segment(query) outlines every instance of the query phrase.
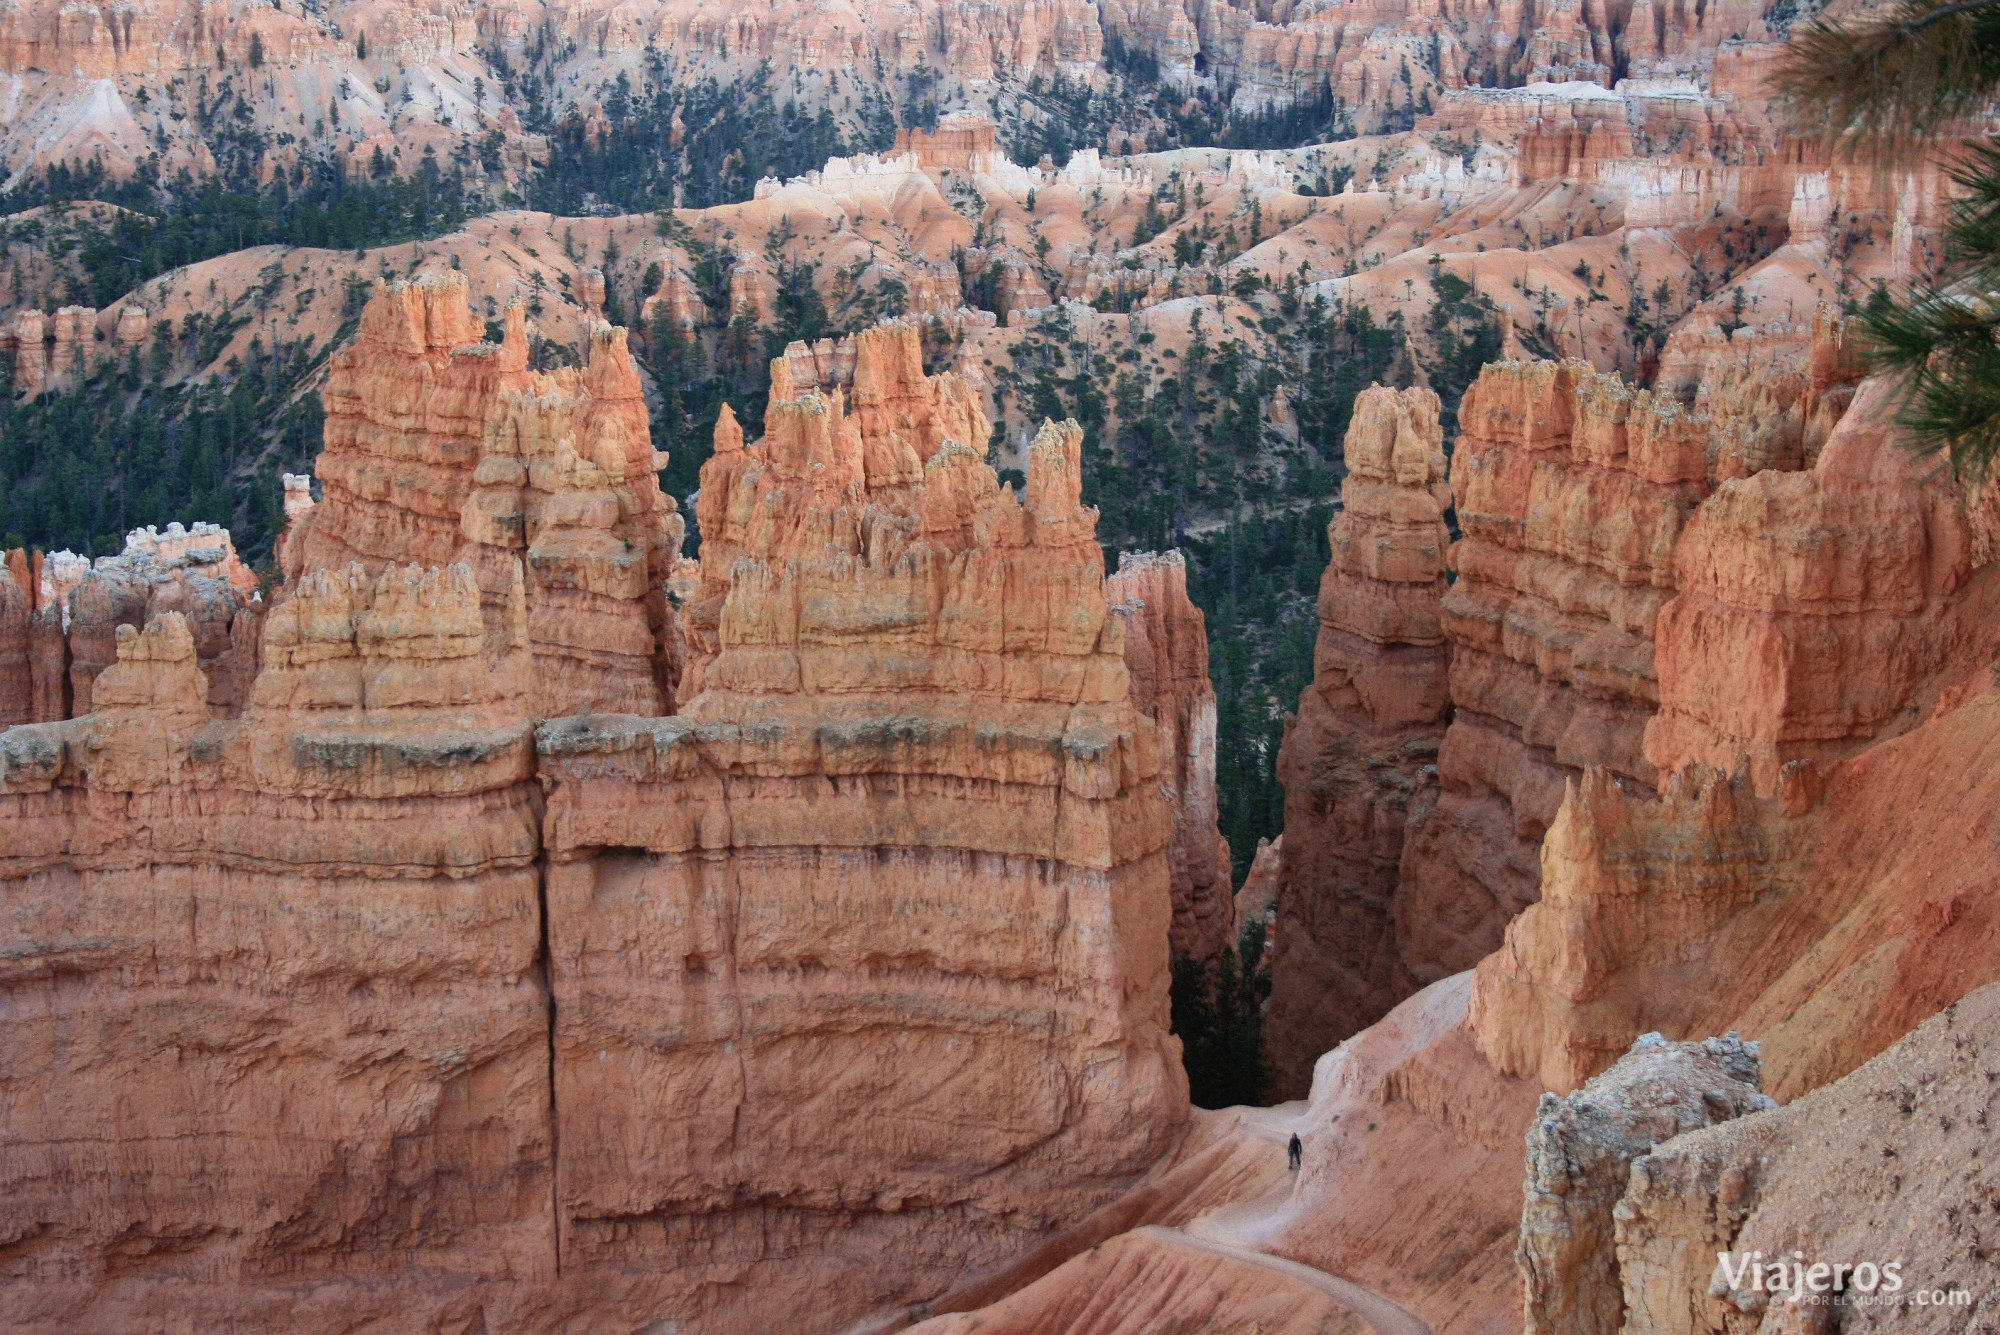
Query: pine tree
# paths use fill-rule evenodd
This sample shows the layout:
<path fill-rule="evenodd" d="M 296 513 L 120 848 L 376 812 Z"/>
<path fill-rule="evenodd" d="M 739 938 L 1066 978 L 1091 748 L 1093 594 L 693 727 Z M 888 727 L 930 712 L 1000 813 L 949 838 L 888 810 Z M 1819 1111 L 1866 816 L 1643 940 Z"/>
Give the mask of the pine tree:
<path fill-rule="evenodd" d="M 1936 134 L 1966 124 L 1987 107 L 2000 87 L 2000 0 L 1905 0 L 1884 12 L 1851 21 L 1819 20 L 1795 37 L 1776 80 L 1797 126 L 1815 127 L 1844 150 L 1884 166 L 1923 149 Z M 1895 301 L 1872 303 L 1861 317 L 1875 367 L 1901 378 L 1905 397 L 1900 419 L 1919 452 L 1945 451 L 1956 473 L 1982 478 L 2000 455 L 2000 147 L 1978 143 L 1967 148 L 1950 173 L 1962 192 L 1951 208 L 1946 238 L 1947 273 L 1939 283 L 1918 286 Z"/>

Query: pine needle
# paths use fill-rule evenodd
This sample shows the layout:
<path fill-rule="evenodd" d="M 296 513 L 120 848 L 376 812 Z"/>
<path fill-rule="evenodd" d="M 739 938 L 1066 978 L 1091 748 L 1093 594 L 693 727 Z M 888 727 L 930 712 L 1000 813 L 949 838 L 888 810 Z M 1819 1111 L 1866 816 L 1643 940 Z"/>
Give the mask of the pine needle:
<path fill-rule="evenodd" d="M 2000 0 L 1907 0 L 1883 14 L 1852 22 L 1820 20 L 1794 36 L 1772 81 L 1797 128 L 1865 156 L 1884 158 L 1900 155 L 1942 127 L 1980 112 L 2000 87 Z"/>

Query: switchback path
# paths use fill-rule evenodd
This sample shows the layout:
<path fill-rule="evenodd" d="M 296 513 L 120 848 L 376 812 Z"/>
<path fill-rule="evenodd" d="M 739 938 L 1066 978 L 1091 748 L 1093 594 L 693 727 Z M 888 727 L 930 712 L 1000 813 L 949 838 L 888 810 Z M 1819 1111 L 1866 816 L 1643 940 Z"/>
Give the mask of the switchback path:
<path fill-rule="evenodd" d="M 1369 1324 L 1378 1335 L 1435 1335 L 1424 1321 L 1395 1302 L 1360 1285 L 1293 1260 L 1193 1236 L 1177 1229 L 1152 1224 L 1136 1231 L 1164 1244 L 1186 1247 L 1260 1266 L 1311 1286 L 1335 1299 Z"/>

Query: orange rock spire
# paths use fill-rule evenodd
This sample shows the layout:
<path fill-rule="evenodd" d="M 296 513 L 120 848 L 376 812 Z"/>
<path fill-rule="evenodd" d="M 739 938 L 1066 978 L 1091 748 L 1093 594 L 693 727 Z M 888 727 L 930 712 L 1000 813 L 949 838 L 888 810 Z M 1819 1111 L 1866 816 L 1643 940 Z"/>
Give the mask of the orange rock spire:
<path fill-rule="evenodd" d="M 1450 505 L 1437 396 L 1427 390 L 1372 388 L 1359 395 L 1346 440 L 1343 508 L 1328 527 L 1332 557 L 1321 583 L 1314 683 L 1303 695 L 1278 760 L 1288 803 L 1279 877 L 1279 912 L 1284 928 L 1275 944 L 1269 1034 L 1280 1087 L 1302 1092 L 1327 1040 L 1370 1024 L 1416 986 L 1402 939 L 1396 893 L 1406 823 L 1413 805 L 1435 802 L 1435 763 L 1448 705 L 1448 655 L 1438 607 L 1446 590 L 1447 512 Z"/>
<path fill-rule="evenodd" d="M 547 717 L 589 708 L 659 714 L 669 710 L 677 671 L 664 584 L 678 560 L 681 522 L 672 499 L 660 492 L 644 400 L 623 331 L 599 325 L 582 369 L 530 372 L 524 315 L 511 307 L 501 344 L 489 344 L 470 308 L 465 278 L 455 274 L 380 288 L 365 310 L 357 342 L 337 354 L 328 380 L 326 446 L 317 466 L 325 498 L 298 517 L 283 546 L 287 573 L 294 577 L 359 561 L 371 571 L 406 560 L 432 566 L 461 561 L 474 571 L 485 606 L 489 647 L 498 649 L 508 590 L 518 571 L 525 584 L 532 651 L 534 710 Z"/>

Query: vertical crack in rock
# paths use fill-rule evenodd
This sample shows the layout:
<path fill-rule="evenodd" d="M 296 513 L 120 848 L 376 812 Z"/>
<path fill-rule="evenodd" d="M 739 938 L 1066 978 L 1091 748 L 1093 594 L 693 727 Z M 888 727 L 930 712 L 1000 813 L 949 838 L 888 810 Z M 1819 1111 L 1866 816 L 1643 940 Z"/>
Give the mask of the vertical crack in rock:
<path fill-rule="evenodd" d="M 1121 1190 L 1165 1152 L 1186 1115 L 1186 1088 L 1167 1019 L 1173 820 L 1157 726 L 1133 701 L 1123 618 L 1109 607 L 1094 512 L 1081 505 L 1081 428 L 1047 424 L 1028 451 L 1025 489 L 1003 486 L 980 452 L 991 431 L 972 389 L 956 374 L 925 375 L 917 327 L 898 321 L 841 341 L 794 345 L 776 360 L 763 437 L 752 442 L 725 413 L 698 491 L 704 553 L 681 608 L 687 644 L 678 715 L 547 721 L 538 732 L 549 803 L 550 906 L 564 943 L 555 1067 L 562 1086 L 566 1280 L 645 1285 L 660 1316 L 718 1329 L 757 1329 L 810 1310 L 821 1328 L 936 1295 L 965 1274 L 1019 1253 Z"/>
<path fill-rule="evenodd" d="M 535 864 L 539 936 L 537 962 L 544 991 L 543 1002 L 547 1018 L 545 1035 L 550 1157 L 549 1188 L 550 1245 L 555 1276 L 559 1279 L 562 1273 L 562 1235 L 561 1186 L 563 1167 L 561 1153 L 562 1139 L 557 1084 L 557 1036 L 558 1021 L 548 888 L 548 859 L 545 851 L 538 856 Z M 541 820 L 537 812 L 537 833 L 539 837 Z"/>
<path fill-rule="evenodd" d="M 323 502 L 298 509 L 282 550 L 289 577 L 260 617 L 260 667 L 230 718 L 204 656 L 236 650 L 241 607 L 195 600 L 131 627 L 117 579 L 88 582 L 91 716 L 11 727 L 0 750 L 0 869 L 37 956 L 15 965 L 22 990 L 87 981 L 85 1014 L 47 1006 L 18 1020 L 21 1071 L 44 1105 L 9 1110 L 0 1175 L 0 1228 L 62 1218 L 48 1268 L 156 1304 L 195 1266 L 211 1275 L 189 1319 L 299 1328 L 291 1277 L 308 1273 L 328 1321 L 524 1329 L 664 1323 L 715 1331 L 842 1327 L 1017 1255 L 1125 1190 L 1174 1144 L 1189 1111 L 1167 999 L 1174 821 L 1158 727 L 1133 701 L 1123 618 L 1109 607 L 1095 512 L 1081 504 L 1081 428 L 1049 423 L 1028 451 L 1025 489 L 1005 488 L 980 453 L 991 429 L 964 379 L 924 373 L 916 327 L 897 323 L 779 358 L 762 439 L 724 419 L 700 491 L 707 560 L 684 576 L 686 615 L 653 602 L 678 549 L 620 338 L 599 338 L 582 373 L 542 379 L 524 370 L 517 337 L 482 345 L 459 281 L 382 288 L 330 377 Z M 14 717 L 35 708 L 34 569 L 9 557 L 0 594 L 0 682 Z M 88 1063 L 57 1065 L 84 1033 L 101 1035 Z M 75 1174 L 34 1169 L 35 1153 L 79 1164 Z M 76 1300 L 37 1280 L 23 1301 Z"/>

